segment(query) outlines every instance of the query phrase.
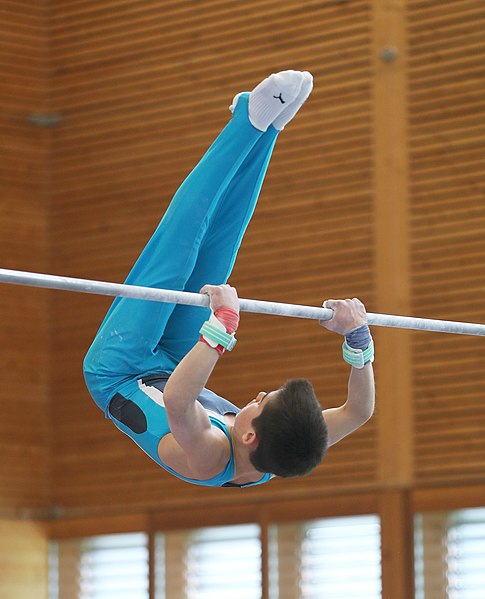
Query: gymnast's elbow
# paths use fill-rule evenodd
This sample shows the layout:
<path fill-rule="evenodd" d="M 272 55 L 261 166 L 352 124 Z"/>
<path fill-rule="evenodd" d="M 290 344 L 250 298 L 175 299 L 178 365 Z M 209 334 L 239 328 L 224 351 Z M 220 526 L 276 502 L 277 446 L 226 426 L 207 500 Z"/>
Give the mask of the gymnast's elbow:
<path fill-rule="evenodd" d="M 375 395 L 374 393 L 369 396 L 365 398 L 365 400 L 360 403 L 357 409 L 357 415 L 361 422 L 361 426 L 367 423 L 372 417 L 374 413 L 375 409 Z"/>
<path fill-rule="evenodd" d="M 344 406 L 344 410 L 348 418 L 352 423 L 354 429 L 359 428 L 367 423 L 373 416 L 375 408 L 375 400 L 374 395 L 368 395 L 370 396 L 360 397 L 358 401 L 348 401 Z"/>
<path fill-rule="evenodd" d="M 361 416 L 362 422 L 361 426 L 362 425 L 366 424 L 372 417 L 374 413 L 375 409 L 375 404 L 373 401 L 371 405 L 365 408 L 362 412 Z"/>
<path fill-rule="evenodd" d="M 183 396 L 177 386 L 178 385 L 171 384 L 170 377 L 167 382 L 163 391 L 163 402 L 167 413 L 173 415 L 171 416 L 182 415 L 185 411 L 187 402 L 182 401 Z"/>

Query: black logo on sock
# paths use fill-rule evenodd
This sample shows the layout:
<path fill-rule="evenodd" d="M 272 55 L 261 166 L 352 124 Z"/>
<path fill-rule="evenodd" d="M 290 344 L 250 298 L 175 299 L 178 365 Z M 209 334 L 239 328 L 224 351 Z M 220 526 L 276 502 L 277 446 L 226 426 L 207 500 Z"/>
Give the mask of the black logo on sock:
<path fill-rule="evenodd" d="M 280 100 L 282 104 L 283 104 L 287 103 L 283 100 L 282 95 L 282 94 L 281 92 L 279 96 L 273 96 L 273 98 L 278 99 Z"/>

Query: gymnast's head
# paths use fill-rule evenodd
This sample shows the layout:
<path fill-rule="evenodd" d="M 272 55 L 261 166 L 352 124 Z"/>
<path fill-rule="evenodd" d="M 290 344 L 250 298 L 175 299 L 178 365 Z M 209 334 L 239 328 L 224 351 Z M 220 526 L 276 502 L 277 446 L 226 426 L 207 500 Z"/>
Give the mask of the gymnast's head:
<path fill-rule="evenodd" d="M 254 431 L 255 439 L 250 455 L 251 464 L 260 472 L 270 473 L 282 477 L 294 477 L 309 474 L 322 460 L 326 452 L 328 440 L 327 428 L 322 414 L 322 410 L 310 382 L 304 379 L 291 379 L 279 389 L 270 393 L 260 393 L 256 399 L 245 407 L 239 415 L 247 420 L 241 424 L 248 426 Z"/>

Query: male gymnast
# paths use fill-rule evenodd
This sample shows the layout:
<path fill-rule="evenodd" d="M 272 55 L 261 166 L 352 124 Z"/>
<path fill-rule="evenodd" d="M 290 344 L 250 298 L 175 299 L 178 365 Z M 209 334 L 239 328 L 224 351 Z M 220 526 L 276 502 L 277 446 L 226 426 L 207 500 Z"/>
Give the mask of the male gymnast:
<path fill-rule="evenodd" d="M 271 75 L 249 92 L 237 94 L 231 106 L 232 118 L 178 190 L 159 225 L 128 276 L 125 283 L 208 294 L 212 312 L 196 307 L 120 298 L 114 300 L 84 360 L 85 381 L 94 400 L 116 427 L 133 439 L 154 461 L 178 478 L 197 485 L 245 487 L 265 483 L 274 476 L 291 477 L 307 475 L 321 462 L 327 449 L 370 419 L 374 408 L 373 346 L 364 305 L 358 299 L 328 300 L 323 305 L 334 310 L 333 319 L 319 324 L 345 337 L 342 356 L 351 365 L 347 401 L 338 408 L 322 410 L 309 381 L 296 378 L 269 392 L 261 392 L 242 409 L 204 387 L 223 353 L 233 348 L 240 315 L 236 290 L 227 284 L 245 231 L 252 217 L 277 137 L 307 99 L 314 84 L 310 73 L 290 70 Z"/>

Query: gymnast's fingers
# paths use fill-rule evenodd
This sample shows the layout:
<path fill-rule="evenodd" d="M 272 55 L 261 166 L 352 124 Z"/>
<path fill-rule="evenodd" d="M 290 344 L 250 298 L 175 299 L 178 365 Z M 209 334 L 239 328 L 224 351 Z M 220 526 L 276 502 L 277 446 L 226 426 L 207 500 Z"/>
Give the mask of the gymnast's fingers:
<path fill-rule="evenodd" d="M 335 308 L 341 301 L 342 300 L 337 300 L 329 299 L 323 302 L 323 307 L 329 309 L 335 309 Z"/>

